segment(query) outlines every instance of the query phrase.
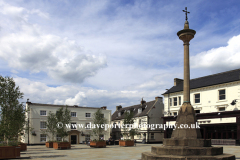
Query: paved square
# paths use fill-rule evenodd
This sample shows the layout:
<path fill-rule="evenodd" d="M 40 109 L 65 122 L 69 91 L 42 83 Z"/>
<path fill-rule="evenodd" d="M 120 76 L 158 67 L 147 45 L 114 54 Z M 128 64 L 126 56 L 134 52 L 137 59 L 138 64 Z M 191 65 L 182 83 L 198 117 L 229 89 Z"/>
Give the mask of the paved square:
<path fill-rule="evenodd" d="M 21 159 L 28 159 L 45 160 L 43 159 L 50 160 L 79 160 L 77 159 L 86 160 L 93 160 L 91 159 L 106 160 L 110 159 L 117 160 L 139 160 L 141 157 L 141 153 L 144 152 L 150 152 L 151 150 L 151 146 L 160 146 L 163 144 L 137 144 L 136 147 L 120 147 L 117 145 L 108 146 L 105 148 L 91 148 L 88 146 L 83 144 L 79 144 L 77 145 L 72 145 L 72 149 L 66 150 L 56 150 L 52 148 L 46 148 L 45 145 L 28 146 L 28 150 L 24 152 L 21 152 Z M 234 154 L 236 157 L 236 159 L 240 159 L 240 146 L 224 146 L 224 153 Z"/>

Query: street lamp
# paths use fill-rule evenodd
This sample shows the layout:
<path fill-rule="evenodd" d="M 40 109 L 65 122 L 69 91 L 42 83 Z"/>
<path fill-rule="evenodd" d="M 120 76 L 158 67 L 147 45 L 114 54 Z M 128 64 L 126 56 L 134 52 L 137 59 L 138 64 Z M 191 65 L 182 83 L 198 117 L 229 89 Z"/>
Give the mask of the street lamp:
<path fill-rule="evenodd" d="M 235 105 L 235 109 L 234 107 L 233 111 L 237 111 L 239 109 L 236 107 L 236 103 L 238 99 L 235 99 L 230 103 L 232 106 Z"/>

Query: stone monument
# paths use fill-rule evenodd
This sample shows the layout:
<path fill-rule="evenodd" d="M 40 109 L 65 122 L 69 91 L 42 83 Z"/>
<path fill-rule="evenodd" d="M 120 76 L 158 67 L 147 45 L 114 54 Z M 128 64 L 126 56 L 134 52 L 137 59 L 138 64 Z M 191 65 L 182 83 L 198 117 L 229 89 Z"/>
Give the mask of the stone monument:
<path fill-rule="evenodd" d="M 186 15 L 186 20 L 184 25 L 184 29 L 179 31 L 177 34 L 179 38 L 183 41 L 184 49 L 184 80 L 183 93 L 184 101 L 178 112 L 178 116 L 176 122 L 176 128 L 173 132 L 171 138 L 163 140 L 163 146 L 156 147 L 152 147 L 151 152 L 142 152 L 142 160 L 217 160 L 235 160 L 235 156 L 230 154 L 223 154 L 223 147 L 211 147 L 211 139 L 201 139 L 201 135 L 200 130 L 196 128 L 197 126 L 197 121 L 194 110 L 190 102 L 190 83 L 189 85 L 190 78 L 189 55 L 189 43 L 191 39 L 193 39 L 196 32 L 195 30 L 189 29 L 189 25 L 187 16 L 188 12 L 186 7 L 183 11 Z"/>

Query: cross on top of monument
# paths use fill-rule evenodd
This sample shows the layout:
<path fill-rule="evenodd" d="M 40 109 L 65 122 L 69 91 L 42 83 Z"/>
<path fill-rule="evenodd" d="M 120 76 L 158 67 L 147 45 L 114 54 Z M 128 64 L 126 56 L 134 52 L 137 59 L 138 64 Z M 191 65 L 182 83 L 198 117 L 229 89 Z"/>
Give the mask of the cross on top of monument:
<path fill-rule="evenodd" d="M 187 11 L 187 7 L 184 8 L 186 9 L 182 11 L 185 12 L 186 16 L 186 22 L 188 20 L 187 15 L 189 13 L 191 13 Z"/>

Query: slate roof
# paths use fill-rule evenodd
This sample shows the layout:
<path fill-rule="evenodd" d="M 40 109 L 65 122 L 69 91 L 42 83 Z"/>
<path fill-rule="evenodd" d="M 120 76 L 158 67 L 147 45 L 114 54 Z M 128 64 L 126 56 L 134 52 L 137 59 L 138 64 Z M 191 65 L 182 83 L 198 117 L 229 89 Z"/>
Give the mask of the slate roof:
<path fill-rule="evenodd" d="M 190 80 L 190 89 L 194 89 L 204 87 L 215 85 L 232 82 L 236 81 L 240 81 L 240 69 L 235 69 L 237 70 L 233 70 L 216 74 L 211 75 Z M 165 94 L 172 93 L 176 92 L 183 91 L 183 81 L 176 86 L 174 86 L 170 89 L 164 93 L 163 92 L 163 96 Z"/>
<path fill-rule="evenodd" d="M 66 107 L 66 105 L 61 105 L 47 104 L 36 103 L 26 102 L 27 103 L 32 106 L 44 106 L 59 107 Z M 99 107 L 86 107 L 78 106 L 74 105 L 76 106 L 71 106 L 67 105 L 69 109 L 70 108 L 81 108 L 96 109 L 101 109 L 101 107 L 97 108 Z"/>
<path fill-rule="evenodd" d="M 117 111 L 114 112 L 112 116 L 112 120 L 117 120 L 124 119 L 125 113 L 125 112 L 119 117 L 118 118 L 118 113 L 121 112 L 129 110 L 132 110 L 134 115 L 134 117 L 148 116 L 147 115 L 148 113 L 154 105 L 156 101 L 154 100 L 155 101 L 146 102 L 145 105 L 142 106 L 141 104 L 131 106 L 122 108 Z M 147 105 L 147 109 L 146 107 L 142 112 L 143 113 L 138 113 L 138 109 L 141 108 L 142 108 L 146 105 Z"/>

